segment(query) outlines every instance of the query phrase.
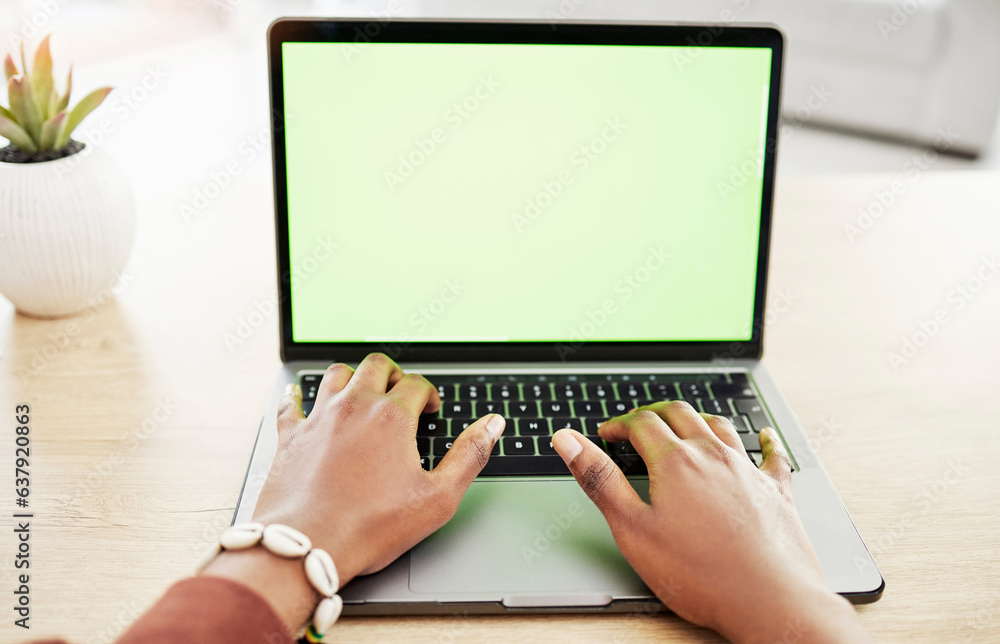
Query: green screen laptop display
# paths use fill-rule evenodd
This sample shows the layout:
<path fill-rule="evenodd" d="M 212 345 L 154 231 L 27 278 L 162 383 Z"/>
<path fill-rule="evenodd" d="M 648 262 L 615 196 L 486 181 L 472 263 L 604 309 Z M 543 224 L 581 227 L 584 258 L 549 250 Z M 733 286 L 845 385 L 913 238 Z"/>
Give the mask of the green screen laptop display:
<path fill-rule="evenodd" d="M 640 46 L 500 44 L 284 43 L 282 51 L 293 340 L 297 342 L 438 342 L 707 341 L 750 340 L 755 289 L 771 55 L 769 48 L 687 48 Z"/>

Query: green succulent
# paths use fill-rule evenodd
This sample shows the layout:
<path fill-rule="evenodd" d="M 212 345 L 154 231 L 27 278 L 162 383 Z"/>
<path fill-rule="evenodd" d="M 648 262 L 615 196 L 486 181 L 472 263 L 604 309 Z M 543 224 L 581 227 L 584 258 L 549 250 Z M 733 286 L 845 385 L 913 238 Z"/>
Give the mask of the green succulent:
<path fill-rule="evenodd" d="M 4 70 L 8 86 L 9 108 L 0 106 L 0 135 L 9 140 L 12 145 L 26 153 L 50 150 L 60 150 L 69 144 L 72 132 L 88 114 L 101 104 L 113 88 L 107 87 L 98 89 L 85 96 L 73 109 L 68 109 L 70 94 L 72 87 L 72 66 L 68 74 L 65 93 L 61 95 L 55 90 L 52 69 L 52 61 L 49 41 L 51 36 L 46 36 L 36 50 L 30 72 L 22 43 L 20 47 L 21 71 L 19 71 L 12 56 L 8 54 L 4 62 Z"/>

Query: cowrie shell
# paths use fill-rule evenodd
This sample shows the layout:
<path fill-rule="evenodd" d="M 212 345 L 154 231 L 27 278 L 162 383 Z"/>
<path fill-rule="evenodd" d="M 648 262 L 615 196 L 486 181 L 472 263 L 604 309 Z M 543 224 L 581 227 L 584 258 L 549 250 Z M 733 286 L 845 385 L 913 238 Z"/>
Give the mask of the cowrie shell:
<path fill-rule="evenodd" d="M 324 550 L 316 548 L 310 551 L 305 559 L 304 566 L 307 577 L 311 584 L 321 595 L 328 597 L 334 594 L 339 588 L 339 576 L 331 556 Z"/>
<path fill-rule="evenodd" d="M 319 604 L 314 612 L 312 624 L 315 631 L 322 635 L 336 622 L 341 613 L 343 605 L 342 600 L 338 594 L 324 599 Z"/>
<path fill-rule="evenodd" d="M 288 526 L 280 524 L 272 524 L 264 528 L 261 541 L 263 546 L 272 553 L 285 558 L 295 558 L 305 556 L 311 549 L 311 541 L 302 533 Z"/>
<path fill-rule="evenodd" d="M 260 542 L 264 529 L 263 524 L 254 522 L 254 523 L 241 524 L 233 526 L 223 532 L 220 538 L 220 545 L 227 550 L 240 550 L 249 548 L 256 545 Z"/>

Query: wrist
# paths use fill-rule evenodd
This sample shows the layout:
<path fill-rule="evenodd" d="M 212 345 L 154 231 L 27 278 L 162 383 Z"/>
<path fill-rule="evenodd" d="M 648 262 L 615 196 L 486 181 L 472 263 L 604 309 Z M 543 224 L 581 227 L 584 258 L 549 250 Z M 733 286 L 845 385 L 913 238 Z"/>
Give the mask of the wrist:
<path fill-rule="evenodd" d="M 310 539 L 313 547 L 321 548 L 329 554 L 336 566 L 341 588 L 355 577 L 363 573 L 369 567 L 369 558 L 365 551 L 365 546 L 371 542 L 352 537 L 353 531 L 344 523 L 339 523 L 339 529 L 332 533 L 327 525 L 316 525 L 289 517 L 278 515 L 265 515 L 259 517 L 255 516 L 253 521 L 265 525 L 278 523 L 287 525 L 301 532 Z"/>
<path fill-rule="evenodd" d="M 316 590 L 306 572 L 305 560 L 301 557 L 283 557 L 270 547 L 258 545 L 236 549 L 224 549 L 201 570 L 200 574 L 228 578 L 250 588 L 267 602 L 291 633 L 295 633 L 301 626 L 311 620 L 314 611 L 325 596 Z M 334 593 L 358 574 L 359 557 L 346 557 L 347 548 L 330 548 L 337 543 L 335 539 L 327 539 L 321 544 L 313 544 L 314 548 L 324 549 L 333 561 L 336 571 L 331 571 L 334 578 L 339 578 L 338 586 L 332 589 Z M 280 522 L 266 521 L 265 526 Z"/>
<path fill-rule="evenodd" d="M 729 613 L 730 618 L 716 630 L 728 639 L 739 644 L 759 644 L 788 641 L 805 641 L 821 643 L 868 642 L 868 637 L 852 605 L 844 598 L 831 591 L 821 583 L 804 583 L 780 592 L 764 592 L 744 611 L 733 611 Z"/>
<path fill-rule="evenodd" d="M 301 559 L 285 559 L 270 553 L 260 546 L 244 550 L 223 551 L 205 567 L 201 574 L 226 578 L 242 584 L 252 589 L 266 601 L 289 630 L 292 634 L 309 619 L 312 611 L 321 599 L 306 577 Z"/>

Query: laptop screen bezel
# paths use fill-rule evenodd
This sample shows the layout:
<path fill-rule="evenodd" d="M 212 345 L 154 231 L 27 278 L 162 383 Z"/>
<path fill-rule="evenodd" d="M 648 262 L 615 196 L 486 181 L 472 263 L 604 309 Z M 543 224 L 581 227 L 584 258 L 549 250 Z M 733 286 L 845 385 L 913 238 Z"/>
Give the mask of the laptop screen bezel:
<path fill-rule="evenodd" d="M 715 24 L 618 23 L 519 21 L 414 20 L 385 17 L 364 19 L 278 19 L 268 29 L 268 56 L 270 83 L 270 114 L 275 205 L 281 360 L 331 360 L 356 362 L 372 351 L 382 351 L 400 362 L 429 362 L 514 361 L 520 362 L 691 361 L 761 358 L 763 343 L 763 324 L 770 239 L 783 57 L 783 36 L 776 27 Z M 416 342 L 405 344 L 350 342 L 297 342 L 293 341 L 287 198 L 282 49 L 285 42 L 342 42 L 359 48 L 370 42 L 535 44 L 654 45 L 694 47 L 747 47 L 771 49 L 771 72 L 764 156 L 756 283 L 750 340 L 723 341 L 627 341 L 574 343 L 570 341 L 514 342 Z"/>

